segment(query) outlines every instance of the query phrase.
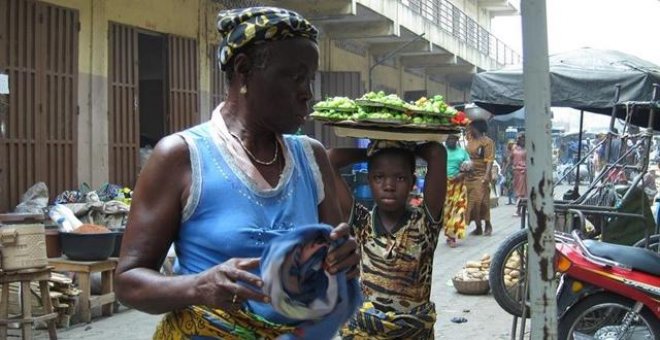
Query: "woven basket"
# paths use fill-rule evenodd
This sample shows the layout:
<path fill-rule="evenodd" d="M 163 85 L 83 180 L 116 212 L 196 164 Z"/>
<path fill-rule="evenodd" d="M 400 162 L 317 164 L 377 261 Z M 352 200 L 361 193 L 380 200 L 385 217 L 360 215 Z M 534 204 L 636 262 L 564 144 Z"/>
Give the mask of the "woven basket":
<path fill-rule="evenodd" d="M 476 281 L 469 281 L 457 280 L 454 278 L 452 278 L 452 282 L 454 286 L 458 293 L 468 295 L 484 295 L 488 293 L 490 289 L 488 280 Z"/>

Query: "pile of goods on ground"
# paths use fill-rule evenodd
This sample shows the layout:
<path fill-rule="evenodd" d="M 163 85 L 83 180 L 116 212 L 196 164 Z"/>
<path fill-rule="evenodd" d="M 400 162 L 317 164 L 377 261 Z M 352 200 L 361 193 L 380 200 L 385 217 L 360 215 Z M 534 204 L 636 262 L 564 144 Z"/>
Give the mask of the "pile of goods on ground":
<path fill-rule="evenodd" d="M 455 128 L 466 125 L 469 121 L 463 113 L 446 104 L 442 96 L 435 96 L 431 98 L 423 97 L 413 103 L 408 103 L 394 94 L 386 95 L 383 91 L 367 93 L 360 98 L 353 100 L 346 97 L 337 97 L 329 98 L 316 104 L 311 117 L 317 120 L 327 122 L 338 122 L 376 126 L 402 126 L 416 128 L 427 128 L 440 127 Z"/>
<path fill-rule="evenodd" d="M 504 282 L 506 287 L 509 288 L 514 287 L 519 282 L 521 274 L 521 260 L 520 256 L 518 252 L 514 252 L 508 259 L 505 265 L 504 274 Z"/>
<path fill-rule="evenodd" d="M 52 303 L 54 310 L 58 313 L 58 317 L 57 321 L 58 327 L 69 328 L 71 321 L 71 317 L 75 315 L 78 298 L 81 290 L 75 287 L 71 278 L 62 274 L 53 272 L 51 273 L 50 286 L 50 292 Z"/>
<path fill-rule="evenodd" d="M 489 273 L 491 260 L 490 255 L 484 254 L 480 261 L 467 261 L 465 265 L 452 279 L 454 286 L 460 294 L 486 294 L 489 290 Z"/>

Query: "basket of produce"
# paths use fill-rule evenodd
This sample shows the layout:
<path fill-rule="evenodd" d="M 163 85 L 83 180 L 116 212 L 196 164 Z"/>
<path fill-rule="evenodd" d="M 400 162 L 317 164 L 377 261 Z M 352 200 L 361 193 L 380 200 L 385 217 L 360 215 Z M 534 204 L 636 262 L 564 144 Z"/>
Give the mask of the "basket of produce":
<path fill-rule="evenodd" d="M 507 288 L 511 288 L 517 285 L 521 278 L 521 274 L 522 270 L 521 265 L 521 258 L 518 252 L 513 252 L 506 262 L 504 273 L 504 283 Z"/>
<path fill-rule="evenodd" d="M 468 295 L 485 295 L 490 291 L 488 276 L 490 265 L 490 256 L 486 254 L 482 257 L 480 261 L 468 261 L 462 270 L 457 273 L 452 279 L 453 284 L 458 293 Z"/>

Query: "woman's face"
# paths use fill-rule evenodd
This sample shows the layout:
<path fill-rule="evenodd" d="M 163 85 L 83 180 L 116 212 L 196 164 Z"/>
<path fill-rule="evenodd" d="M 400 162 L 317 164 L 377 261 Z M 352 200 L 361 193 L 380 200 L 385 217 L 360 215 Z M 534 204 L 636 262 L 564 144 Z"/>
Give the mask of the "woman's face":
<path fill-rule="evenodd" d="M 405 158 L 395 154 L 385 154 L 377 156 L 372 162 L 369 169 L 368 179 L 374 200 L 380 209 L 390 212 L 398 212 L 403 210 L 407 205 L 409 194 L 413 187 L 415 179 L 409 164 Z"/>
<path fill-rule="evenodd" d="M 317 44 L 308 39 L 300 38 L 269 42 L 265 68 L 253 68 L 247 81 L 248 94 L 246 94 L 248 109 L 252 116 L 267 129 L 277 133 L 293 133 L 302 125 L 310 111 L 309 103 L 313 98 L 313 90 L 314 78 L 318 68 L 319 53 Z"/>
<path fill-rule="evenodd" d="M 446 142 L 446 146 L 451 149 L 455 149 L 457 144 L 458 138 L 450 135 L 450 136 L 447 137 Z"/>

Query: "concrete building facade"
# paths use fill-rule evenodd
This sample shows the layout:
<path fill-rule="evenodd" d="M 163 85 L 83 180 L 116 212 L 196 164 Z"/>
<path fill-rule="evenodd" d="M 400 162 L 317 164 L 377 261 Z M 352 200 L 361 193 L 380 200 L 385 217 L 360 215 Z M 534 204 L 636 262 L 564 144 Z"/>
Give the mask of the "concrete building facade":
<path fill-rule="evenodd" d="M 37 181 L 44 181 L 50 187 L 51 197 L 64 190 L 75 189 L 83 181 L 95 187 L 108 182 L 132 187 L 139 173 L 140 149 L 166 135 L 208 119 L 212 109 L 222 98 L 224 87 L 215 54 L 219 39 L 215 26 L 217 14 L 221 9 L 261 4 L 291 8 L 302 13 L 320 28 L 320 74 L 316 99 L 329 95 L 358 95 L 370 89 L 396 93 L 407 98 L 439 94 L 452 103 L 465 102 L 472 74 L 519 61 L 519 57 L 488 31 L 492 15 L 517 13 L 509 0 L 291 0 L 271 1 L 217 0 L 0 0 L 0 46 L 0 73 L 9 74 L 10 89 L 8 114 L 0 116 L 3 127 L 0 139 L 0 211 L 11 211 L 27 188 Z M 331 131 L 312 125 L 305 130 L 328 144 L 337 144 L 337 140 L 327 136 Z M 65 67 L 63 71 L 47 65 L 54 52 Z M 38 79 L 47 79 L 60 79 L 52 85 L 40 87 Z M 23 62 L 35 59 L 34 65 Z M 61 103 L 56 98 L 69 98 Z"/>

